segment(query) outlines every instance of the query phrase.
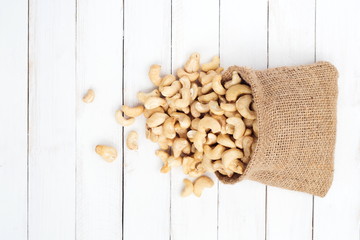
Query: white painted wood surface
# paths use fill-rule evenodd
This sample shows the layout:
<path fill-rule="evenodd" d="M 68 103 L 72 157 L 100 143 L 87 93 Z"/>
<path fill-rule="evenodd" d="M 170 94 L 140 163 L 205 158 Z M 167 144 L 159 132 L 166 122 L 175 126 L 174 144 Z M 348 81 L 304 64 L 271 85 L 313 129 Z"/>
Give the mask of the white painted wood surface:
<path fill-rule="evenodd" d="M 303 1 L 287 0 L 212 0 L 208 1 L 172 0 L 130 0 L 118 1 L 54 0 L 0 1 L 0 148 L 0 239 L 30 240 L 61 239 L 67 240 L 110 239 L 249 239 L 360 240 L 360 33 L 359 0 L 307 0 Z M 218 182 L 199 199 L 194 197 L 183 199 L 179 196 L 184 175 L 178 170 L 166 175 L 158 173 L 161 163 L 153 154 L 156 146 L 144 138 L 144 118 L 139 118 L 133 126 L 123 129 L 115 122 L 114 113 L 122 104 L 136 105 L 136 92 L 150 90 L 152 85 L 147 78 L 148 67 L 154 63 L 162 64 L 164 73 L 175 72 L 193 51 L 198 51 L 206 62 L 213 56 L 220 54 L 224 68 L 236 64 L 262 69 L 284 65 L 303 64 L 321 60 L 332 61 L 339 70 L 338 132 L 335 155 L 335 173 L 333 185 L 325 199 L 279 189 L 248 181 L 232 186 L 226 186 Z M 119 157 L 114 163 L 106 163 L 93 152 L 96 144 L 108 144 L 118 148 Z M 123 141 L 129 131 L 136 129 L 140 135 L 139 151 L 127 151 Z M 81 98 L 88 88 L 95 89 L 95 101 L 90 104 L 82 103 Z"/>

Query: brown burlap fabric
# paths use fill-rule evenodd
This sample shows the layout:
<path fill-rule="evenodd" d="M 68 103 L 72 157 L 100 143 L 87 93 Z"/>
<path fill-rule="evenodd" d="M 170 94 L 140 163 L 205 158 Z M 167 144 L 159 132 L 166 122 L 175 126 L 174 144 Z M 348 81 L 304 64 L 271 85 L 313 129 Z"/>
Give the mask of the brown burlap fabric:
<path fill-rule="evenodd" d="M 331 185 L 333 177 L 333 158 L 336 130 L 337 79 L 338 75 L 336 68 L 328 62 L 319 62 L 309 65 L 290 67 L 283 67 L 258 71 L 243 67 L 234 66 L 229 68 L 223 75 L 224 80 L 231 79 L 232 71 L 237 71 L 244 80 L 250 84 L 253 91 L 254 102 L 257 108 L 257 113 L 259 132 L 259 137 L 255 151 L 243 175 L 234 174 L 231 178 L 216 172 L 217 177 L 224 183 L 234 183 L 246 179 L 253 180 L 265 184 L 292 190 L 305 192 L 323 197 L 328 191 Z"/>

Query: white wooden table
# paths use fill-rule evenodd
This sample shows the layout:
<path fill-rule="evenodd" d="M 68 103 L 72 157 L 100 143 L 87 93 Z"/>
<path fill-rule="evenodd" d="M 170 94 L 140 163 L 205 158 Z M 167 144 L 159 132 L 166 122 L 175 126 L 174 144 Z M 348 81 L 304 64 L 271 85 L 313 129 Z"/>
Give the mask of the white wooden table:
<path fill-rule="evenodd" d="M 46 240 L 185 239 L 223 240 L 227 239 L 308 240 L 360 240 L 360 0 L 153 0 L 0 0 L 0 240 Z M 144 118 L 137 120 L 133 126 L 122 129 L 114 120 L 114 113 L 123 103 L 131 105 L 136 104 L 136 93 L 141 90 L 150 90 L 152 85 L 147 78 L 148 67 L 154 63 L 162 64 L 164 72 L 168 73 L 179 67 L 193 51 L 198 51 L 205 62 L 215 55 L 220 55 L 224 67 L 236 64 L 261 69 L 284 65 L 305 64 L 320 60 L 331 61 L 339 69 L 338 129 L 335 158 L 335 173 L 333 185 L 325 199 L 247 181 L 230 187 L 215 181 L 215 187 L 205 192 L 202 198 L 190 197 L 185 199 L 180 197 L 183 176 L 179 169 L 169 175 L 159 174 L 161 163 L 154 154 L 156 146 L 144 138 Z M 110 164 L 100 159 L 93 150 L 96 144 L 114 145 L 119 150 L 119 158 Z M 140 134 L 140 147 L 138 151 L 130 151 L 124 148 L 123 139 L 127 132 L 136 129 Z M 92 104 L 84 104 L 80 99 L 89 87 L 95 90 L 96 98 Z"/>

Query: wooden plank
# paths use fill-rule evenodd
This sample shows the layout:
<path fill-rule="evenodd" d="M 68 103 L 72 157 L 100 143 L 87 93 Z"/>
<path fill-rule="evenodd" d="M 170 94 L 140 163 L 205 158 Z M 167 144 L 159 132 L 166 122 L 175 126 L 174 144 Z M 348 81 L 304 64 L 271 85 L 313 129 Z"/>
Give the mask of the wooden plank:
<path fill-rule="evenodd" d="M 30 97 L 29 116 L 30 125 L 29 138 L 29 240 L 48 239 L 75 239 L 75 107 L 75 0 L 56 0 L 52 1 L 40 0 L 30 0 L 30 47 L 29 92 Z"/>
<path fill-rule="evenodd" d="M 255 1 L 242 1 L 233 0 L 229 1 L 222 1 L 220 7 L 220 54 L 222 66 L 226 68 L 233 65 L 248 66 L 257 69 L 265 69 L 267 66 L 267 0 Z M 219 184 L 219 209 L 218 223 L 219 225 L 218 232 L 219 239 L 259 239 L 263 240 L 265 237 L 265 186 L 255 182 L 249 181 L 245 181 L 234 185 L 229 185 Z"/>
<path fill-rule="evenodd" d="M 338 85 L 339 89 L 338 106 L 337 140 L 335 151 L 335 167 L 333 184 L 328 194 L 325 198 L 316 197 L 314 201 L 314 239 L 319 240 L 334 240 L 339 239 L 356 240 L 360 239 L 360 230 L 359 226 L 360 220 L 360 169 L 359 162 L 360 150 L 359 146 L 360 142 L 360 90 L 359 86 L 360 80 L 360 17 L 358 13 L 360 6 L 360 2 L 355 0 L 346 1 L 346 3 L 333 0 L 327 1 L 321 0 L 317 0 L 316 56 L 319 61 L 324 60 L 332 62 L 337 68 L 339 72 L 339 78 Z"/>
<path fill-rule="evenodd" d="M 312 0 L 299 1 L 293 0 L 271 0 L 269 3 L 269 68 L 286 65 L 306 64 L 314 62 L 314 51 L 315 43 L 314 39 L 315 25 L 315 2 Z M 297 239 L 306 240 L 312 238 L 312 196 L 308 194 L 285 190 L 273 187 L 268 187 L 267 196 L 267 240 L 278 239 Z"/>
<path fill-rule="evenodd" d="M 174 0 L 172 6 L 173 21 L 172 61 L 173 71 L 182 66 L 193 52 L 199 52 L 203 63 L 209 61 L 214 56 L 219 54 L 219 4 L 218 0 L 201 0 L 197 1 L 185 0 Z M 181 169 L 174 169 L 171 174 L 171 237 L 173 240 L 182 239 L 209 239 L 217 239 L 217 181 L 215 176 L 212 176 L 215 183 L 214 187 L 205 191 L 199 200 L 195 195 L 183 199 L 180 195 L 183 185 L 182 181 L 186 176 L 182 173 Z"/>
<path fill-rule="evenodd" d="M 170 178 L 169 174 L 163 174 L 159 171 L 162 165 L 161 160 L 154 154 L 158 147 L 145 137 L 145 118 L 141 116 L 137 118 L 135 124 L 125 128 L 125 138 L 130 131 L 135 130 L 139 135 L 139 150 L 129 150 L 125 145 L 124 154 L 125 167 L 124 176 L 124 239 L 169 239 L 170 209 Z M 148 91 L 154 88 L 152 83 L 148 78 L 148 71 L 151 64 L 161 64 L 163 74 L 171 74 L 171 1 L 163 0 L 153 1 L 130 0 L 125 2 L 125 21 L 124 46 L 126 50 L 124 58 L 124 88 L 125 104 L 129 106 L 135 106 L 139 103 L 136 96 L 138 91 Z M 141 226 L 141 231 L 133 226 Z"/>
<path fill-rule="evenodd" d="M 0 81 L 2 86 L 0 89 L 0 109 L 1 115 L 0 134 L 0 191 L 1 195 L 0 214 L 0 235 L 2 239 L 24 240 L 27 236 L 27 101 L 27 95 L 28 85 L 27 74 L 28 70 L 27 66 L 28 22 L 28 5 L 27 1 L 21 0 L 16 1 L 0 1 L 0 71 Z"/>
<path fill-rule="evenodd" d="M 115 113 L 122 100 L 122 42 L 123 32 L 122 1 L 112 0 L 105 3 L 100 0 L 90 1 L 78 0 L 77 11 L 77 122 L 77 187 L 76 191 L 77 195 L 76 205 L 77 209 L 76 220 L 77 228 L 76 235 L 77 239 L 122 239 L 122 233 L 122 127 L 115 120 Z M 97 144 L 109 145 L 116 148 L 118 153 L 117 159 L 111 163 L 106 162 L 97 155 L 94 150 Z M 93 89 L 95 93 L 95 98 L 93 102 L 86 105 L 81 99 L 88 89 Z"/>

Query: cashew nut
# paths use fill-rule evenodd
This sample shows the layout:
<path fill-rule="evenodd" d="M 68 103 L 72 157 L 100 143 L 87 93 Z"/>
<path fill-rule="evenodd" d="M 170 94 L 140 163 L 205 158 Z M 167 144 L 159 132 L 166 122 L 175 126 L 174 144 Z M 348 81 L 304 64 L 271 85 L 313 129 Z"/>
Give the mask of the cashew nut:
<path fill-rule="evenodd" d="M 192 101 L 196 99 L 197 98 L 199 89 L 197 84 L 196 83 L 192 83 L 191 85 L 190 92 L 191 99 Z"/>
<path fill-rule="evenodd" d="M 181 68 L 177 70 L 177 76 L 180 78 L 186 76 L 188 77 L 191 82 L 192 80 L 192 82 L 197 80 L 199 78 L 199 74 L 198 72 L 190 73 L 187 72 L 183 69 Z"/>
<path fill-rule="evenodd" d="M 225 68 L 219 67 L 218 67 L 215 71 L 217 71 L 215 72 L 220 74 L 224 69 Z"/>
<path fill-rule="evenodd" d="M 175 138 L 172 146 L 173 156 L 175 157 L 179 157 L 185 148 L 189 147 L 189 152 L 188 150 L 187 154 L 190 153 L 190 145 L 188 141 L 184 138 Z"/>
<path fill-rule="evenodd" d="M 145 118 L 149 118 L 152 114 L 156 112 L 163 113 L 164 113 L 164 109 L 163 108 L 159 106 L 159 107 L 152 109 L 145 109 L 143 113 L 143 114 Z"/>
<path fill-rule="evenodd" d="M 206 94 L 199 97 L 198 96 L 198 101 L 202 103 L 207 103 L 211 101 L 212 100 L 216 100 L 218 99 L 218 95 L 214 92 L 212 92 L 207 94 Z"/>
<path fill-rule="evenodd" d="M 186 179 L 183 180 L 184 186 L 184 187 L 181 194 L 182 197 L 186 197 L 192 194 L 193 192 L 193 184 L 190 180 Z"/>
<path fill-rule="evenodd" d="M 222 82 L 221 84 L 222 79 L 221 74 L 220 76 L 219 74 L 215 76 L 212 81 L 212 87 L 214 91 L 215 92 L 219 95 L 225 95 L 226 91 L 226 89 L 222 86 Z"/>
<path fill-rule="evenodd" d="M 128 149 L 133 150 L 137 150 L 138 148 L 138 135 L 136 131 L 131 131 L 128 135 L 126 140 L 126 144 L 128 148 Z"/>
<path fill-rule="evenodd" d="M 252 96 L 250 95 L 243 95 L 245 96 L 241 96 L 236 102 L 236 107 L 238 111 L 244 118 L 251 119 L 256 119 L 256 114 L 255 112 L 250 110 L 249 108 L 250 104 L 252 101 Z"/>
<path fill-rule="evenodd" d="M 208 145 L 204 145 L 203 147 L 205 156 L 210 159 L 212 160 L 216 160 L 221 158 L 224 151 L 225 151 L 225 147 L 224 146 L 219 144 L 220 145 L 216 145 L 213 149 Z"/>
<path fill-rule="evenodd" d="M 82 102 L 89 103 L 93 102 L 93 101 L 95 97 L 95 92 L 91 89 L 89 89 L 85 95 L 84 95 L 82 99 L 84 101 Z"/>
<path fill-rule="evenodd" d="M 236 107 L 234 103 L 227 103 L 221 102 L 220 104 L 220 108 L 225 111 L 228 112 L 234 112 L 236 111 Z"/>
<path fill-rule="evenodd" d="M 157 134 L 155 135 L 159 135 L 163 134 L 163 126 L 159 126 L 157 127 L 151 128 L 152 133 Z"/>
<path fill-rule="evenodd" d="M 206 176 L 202 176 L 198 178 L 194 181 L 194 184 L 193 191 L 196 196 L 199 197 L 201 196 L 204 189 L 207 188 L 211 188 L 214 184 L 214 183 L 211 178 L 210 178 Z"/>
<path fill-rule="evenodd" d="M 140 91 L 137 95 L 138 100 L 142 103 L 145 103 L 146 99 L 150 97 L 159 97 L 160 95 L 160 93 L 158 89 L 156 89 L 148 93 L 141 92 Z"/>
<path fill-rule="evenodd" d="M 226 120 L 227 123 L 234 126 L 235 127 L 233 135 L 234 138 L 237 139 L 244 135 L 244 133 L 246 129 L 245 125 L 241 118 L 237 117 L 231 117 Z"/>
<path fill-rule="evenodd" d="M 171 97 L 175 95 L 181 88 L 181 83 L 178 81 L 173 81 L 170 86 L 160 86 L 159 89 L 162 95 L 166 97 Z"/>
<path fill-rule="evenodd" d="M 150 79 L 153 83 L 154 85 L 159 86 L 161 82 L 162 78 L 161 80 L 160 74 L 161 70 L 161 66 L 156 64 L 155 64 L 151 66 L 149 71 L 148 75 Z"/>
<path fill-rule="evenodd" d="M 217 138 L 217 143 L 218 143 L 226 147 L 231 148 L 235 148 L 236 146 L 233 140 L 231 140 L 230 136 L 227 134 L 220 134 Z"/>
<path fill-rule="evenodd" d="M 215 70 L 219 67 L 220 63 L 220 58 L 217 56 L 216 56 L 212 58 L 211 62 L 204 64 L 201 65 L 201 69 L 202 71 L 207 72 L 211 70 Z"/>
<path fill-rule="evenodd" d="M 109 146 L 101 145 L 97 145 L 95 149 L 96 153 L 102 157 L 105 161 L 109 162 L 113 162 L 117 157 L 117 150 L 114 148 Z"/>
<path fill-rule="evenodd" d="M 217 136 L 215 134 L 211 133 L 210 132 L 207 136 L 207 140 L 206 140 L 205 144 L 210 145 L 212 145 L 216 143 L 217 141 Z"/>
<path fill-rule="evenodd" d="M 200 54 L 198 53 L 193 53 L 185 64 L 184 67 L 185 71 L 189 73 L 197 72 L 200 68 Z"/>
<path fill-rule="evenodd" d="M 215 119 L 211 117 L 203 117 L 199 122 L 198 127 L 198 131 L 201 132 L 206 132 L 206 130 L 210 129 L 212 133 L 217 133 L 221 131 L 221 126 L 219 122 Z"/>
<path fill-rule="evenodd" d="M 248 86 L 244 84 L 237 84 L 232 86 L 226 91 L 226 95 L 225 96 L 227 101 L 232 102 L 232 101 L 236 101 L 240 95 L 247 94 L 251 94 L 252 92 L 251 88 Z"/>
<path fill-rule="evenodd" d="M 135 118 L 131 118 L 125 119 L 127 118 L 123 117 L 123 114 L 121 110 L 117 110 L 115 114 L 116 121 L 123 126 L 128 126 L 134 123 L 135 122 Z"/>
<path fill-rule="evenodd" d="M 240 77 L 236 71 L 233 71 L 232 74 L 232 80 L 225 83 L 224 85 L 226 89 L 230 88 L 232 86 L 240 83 L 241 82 L 241 78 Z"/>
<path fill-rule="evenodd" d="M 200 72 L 199 79 L 200 82 L 202 86 L 203 86 L 211 82 L 212 82 L 213 78 L 218 74 L 216 72 L 211 70 L 207 73 L 203 72 Z"/>
<path fill-rule="evenodd" d="M 245 124 L 246 127 L 252 127 L 254 121 L 255 120 L 251 119 L 244 118 L 243 120 Z"/>
<path fill-rule="evenodd" d="M 214 160 L 213 167 L 214 171 L 217 171 L 223 175 L 227 175 L 228 177 L 232 177 L 234 172 L 230 170 L 225 168 L 221 160 L 216 160 L 215 162 Z"/>
<path fill-rule="evenodd" d="M 211 101 L 209 102 L 210 112 L 216 115 L 222 115 L 224 114 L 224 110 L 222 110 L 219 106 L 217 101 Z"/>
<path fill-rule="evenodd" d="M 253 137 L 249 136 L 244 136 L 244 137 L 242 141 L 243 148 L 244 153 L 244 157 L 250 157 L 251 153 L 251 145 L 252 145 L 254 141 Z"/>
<path fill-rule="evenodd" d="M 208 103 L 201 103 L 197 101 L 195 101 L 194 104 L 195 109 L 200 113 L 204 113 L 209 112 L 210 108 L 210 107 Z"/>
<path fill-rule="evenodd" d="M 201 132 L 197 131 L 195 135 L 193 140 L 195 148 L 200 152 L 203 152 L 203 145 L 206 141 L 206 134 L 205 132 Z"/>
<path fill-rule="evenodd" d="M 140 105 L 139 105 L 135 107 L 129 107 L 125 105 L 124 104 L 121 108 L 121 109 L 126 116 L 133 117 L 137 117 L 141 115 L 144 111 L 144 106 Z"/>
<path fill-rule="evenodd" d="M 164 123 L 167 118 L 169 117 L 168 115 L 164 113 L 159 113 L 157 112 L 152 115 L 151 116 L 151 117 L 146 120 L 147 125 L 151 128 L 156 127 Z"/>
<path fill-rule="evenodd" d="M 195 105 L 197 102 L 198 101 L 194 101 L 190 106 L 190 110 L 191 114 L 194 118 L 196 118 L 200 117 L 201 113 L 196 109 Z"/>
<path fill-rule="evenodd" d="M 198 124 L 200 120 L 199 118 L 196 118 L 192 120 L 191 123 L 191 129 L 196 130 L 198 129 Z"/>
<path fill-rule="evenodd" d="M 175 127 L 174 127 L 176 120 L 174 117 L 168 117 L 164 122 L 162 126 L 163 128 L 163 135 L 167 138 L 172 139 L 176 137 Z"/>
<path fill-rule="evenodd" d="M 187 128 L 182 128 L 180 124 L 181 123 L 176 123 L 174 127 L 175 128 L 175 132 L 177 133 L 180 138 L 186 138 L 187 136 Z"/>
<path fill-rule="evenodd" d="M 179 123 L 181 127 L 181 128 L 186 129 L 191 125 L 191 120 L 189 116 L 184 113 L 176 112 L 174 112 L 170 114 L 170 116 L 175 118 Z"/>
<path fill-rule="evenodd" d="M 169 74 L 165 76 L 164 76 L 161 82 L 159 87 L 162 87 L 171 85 L 176 79 L 174 75 L 170 74 Z"/>
<path fill-rule="evenodd" d="M 213 91 L 212 86 L 213 83 L 211 82 L 209 83 L 208 83 L 202 86 L 201 91 L 202 94 L 206 94 L 209 93 L 212 89 Z"/>
<path fill-rule="evenodd" d="M 165 99 L 158 97 L 148 97 L 145 101 L 144 105 L 146 109 L 152 109 L 156 108 L 160 106 L 164 107 L 167 106 L 167 101 L 166 103 Z"/>
<path fill-rule="evenodd" d="M 244 164 L 239 160 L 244 156 L 242 151 L 238 149 L 229 149 L 224 152 L 222 156 L 222 162 L 225 168 L 230 169 L 230 170 L 239 174 L 243 174 L 243 172 L 245 168 Z"/>

